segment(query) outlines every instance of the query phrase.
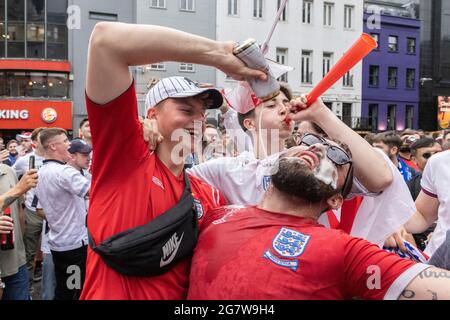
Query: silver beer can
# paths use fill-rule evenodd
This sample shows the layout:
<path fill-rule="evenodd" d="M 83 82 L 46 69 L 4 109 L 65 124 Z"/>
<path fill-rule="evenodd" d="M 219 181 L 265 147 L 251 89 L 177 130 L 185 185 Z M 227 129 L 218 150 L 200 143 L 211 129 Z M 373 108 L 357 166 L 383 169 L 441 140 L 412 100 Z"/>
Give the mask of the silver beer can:
<path fill-rule="evenodd" d="M 277 80 L 272 73 L 268 64 L 255 39 L 248 39 L 241 44 L 234 48 L 233 53 L 245 63 L 249 68 L 261 70 L 267 73 L 268 79 L 265 81 L 255 78 L 250 78 L 246 79 L 252 88 L 255 94 L 260 100 L 265 101 L 269 100 L 277 96 L 280 92 L 280 86 Z"/>

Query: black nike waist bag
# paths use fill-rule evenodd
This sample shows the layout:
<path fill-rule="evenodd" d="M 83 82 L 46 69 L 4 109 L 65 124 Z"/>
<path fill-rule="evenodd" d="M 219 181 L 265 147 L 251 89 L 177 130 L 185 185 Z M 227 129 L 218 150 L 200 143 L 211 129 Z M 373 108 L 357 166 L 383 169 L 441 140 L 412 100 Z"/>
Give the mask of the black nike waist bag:
<path fill-rule="evenodd" d="M 198 238 L 198 220 L 188 176 L 185 172 L 185 188 L 180 200 L 175 206 L 151 221 L 147 224 L 124 231 L 111 237 L 96 245 L 88 230 L 89 244 L 92 250 L 101 257 L 105 264 L 122 275 L 129 276 L 145 277 L 161 275 L 169 270 L 180 261 L 192 255 Z"/>

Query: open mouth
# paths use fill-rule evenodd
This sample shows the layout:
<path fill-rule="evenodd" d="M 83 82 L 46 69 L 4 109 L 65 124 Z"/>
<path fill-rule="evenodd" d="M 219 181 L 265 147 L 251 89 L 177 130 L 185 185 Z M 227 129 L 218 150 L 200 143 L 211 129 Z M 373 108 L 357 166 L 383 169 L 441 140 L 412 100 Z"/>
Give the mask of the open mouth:
<path fill-rule="evenodd" d="M 299 158 L 306 163 L 310 170 L 313 170 L 319 166 L 320 162 L 320 160 L 318 156 L 314 153 L 310 151 L 304 150 L 306 151 L 302 151 L 295 156 Z"/>

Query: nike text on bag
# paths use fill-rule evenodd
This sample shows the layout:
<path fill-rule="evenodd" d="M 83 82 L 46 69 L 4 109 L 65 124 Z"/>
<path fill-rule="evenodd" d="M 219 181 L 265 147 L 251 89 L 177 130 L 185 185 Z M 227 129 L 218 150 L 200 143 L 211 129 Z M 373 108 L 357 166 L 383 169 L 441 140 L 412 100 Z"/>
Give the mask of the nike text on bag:
<path fill-rule="evenodd" d="M 176 263 L 192 254 L 198 239 L 198 221 L 188 177 L 185 172 L 185 180 L 186 186 L 177 205 L 143 226 L 133 228 L 112 236 L 96 246 L 89 231 L 89 244 L 93 251 L 99 255 L 108 266 L 122 275 L 144 277 L 160 275 L 171 269 Z"/>

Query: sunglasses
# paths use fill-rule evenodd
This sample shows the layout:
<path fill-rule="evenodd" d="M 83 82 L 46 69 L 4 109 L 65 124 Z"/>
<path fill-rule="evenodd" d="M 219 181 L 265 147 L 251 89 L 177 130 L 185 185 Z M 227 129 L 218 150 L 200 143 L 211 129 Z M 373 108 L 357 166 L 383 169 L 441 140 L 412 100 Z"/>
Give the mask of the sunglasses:
<path fill-rule="evenodd" d="M 349 164 L 350 166 L 348 171 L 343 185 L 340 192 L 344 198 L 348 195 L 350 189 L 350 185 L 352 182 L 350 178 L 352 170 L 352 162 L 351 158 L 342 148 L 335 146 L 331 145 L 322 137 L 309 133 L 304 135 L 300 144 L 303 144 L 307 146 L 310 146 L 318 143 L 324 145 L 328 146 L 327 153 L 327 157 L 335 164 L 339 166 L 346 165 L 344 164 Z"/>
<path fill-rule="evenodd" d="M 326 141 L 323 137 L 308 133 L 304 135 L 301 141 L 300 145 L 304 145 L 309 146 L 316 144 L 320 144 L 328 146 L 327 155 L 328 159 L 332 161 L 336 165 L 341 166 L 347 164 L 352 163 L 351 157 L 341 148 L 337 146 L 332 145 Z"/>

